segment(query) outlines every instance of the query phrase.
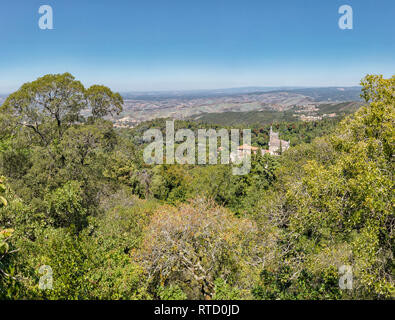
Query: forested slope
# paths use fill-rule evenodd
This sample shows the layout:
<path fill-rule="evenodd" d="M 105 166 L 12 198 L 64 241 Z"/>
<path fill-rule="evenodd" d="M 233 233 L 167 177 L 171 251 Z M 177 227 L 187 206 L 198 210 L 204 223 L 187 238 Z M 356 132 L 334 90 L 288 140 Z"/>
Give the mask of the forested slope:
<path fill-rule="evenodd" d="M 0 299 L 301 299 L 394 299 L 394 161 L 395 77 L 384 79 L 380 76 L 368 76 L 362 81 L 363 97 L 368 104 L 325 132 L 320 131 L 308 140 L 296 135 L 291 124 L 282 124 L 279 136 L 294 138 L 293 146 L 280 157 L 258 156 L 253 158 L 251 172 L 244 176 L 232 176 L 231 166 L 146 165 L 142 159 L 143 144 L 139 137 L 144 128 L 144 124 L 135 130 L 115 130 L 110 122 L 103 120 L 104 116 L 121 111 L 122 98 L 101 85 L 86 88 L 69 74 L 45 76 L 25 85 L 7 98 L 0 112 L 0 193 Z M 339 268 L 343 265 L 351 266 L 353 275 L 352 290 L 342 290 L 339 286 Z M 53 290 L 40 290 L 41 266 L 50 266 L 53 278 Z M 265 134 L 267 127 L 256 129 L 255 143 L 259 145 L 259 134 Z M 145 125 L 150 129 L 156 122 Z M 90 114 L 83 113 L 89 107 Z"/>

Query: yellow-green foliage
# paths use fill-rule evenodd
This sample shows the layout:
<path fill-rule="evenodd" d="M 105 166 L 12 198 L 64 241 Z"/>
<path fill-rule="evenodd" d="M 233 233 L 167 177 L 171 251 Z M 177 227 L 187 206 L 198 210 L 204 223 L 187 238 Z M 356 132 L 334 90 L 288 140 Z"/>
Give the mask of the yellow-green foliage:
<path fill-rule="evenodd" d="M 280 200 L 282 217 L 285 224 L 289 242 L 298 250 L 289 262 L 289 266 L 297 272 L 305 268 L 315 273 L 319 272 L 330 266 L 338 267 L 343 264 L 352 266 L 354 281 L 353 296 L 389 298 L 394 295 L 394 268 L 393 261 L 394 229 L 394 166 L 393 162 L 395 129 L 395 77 L 384 79 L 379 76 L 368 76 L 362 81 L 364 97 L 369 104 L 341 123 L 336 133 L 315 141 L 310 146 L 300 146 L 286 155 L 280 176 L 278 189 L 283 190 L 284 198 Z M 301 263 L 295 266 L 296 259 Z M 274 216 L 279 215 L 277 211 Z"/>

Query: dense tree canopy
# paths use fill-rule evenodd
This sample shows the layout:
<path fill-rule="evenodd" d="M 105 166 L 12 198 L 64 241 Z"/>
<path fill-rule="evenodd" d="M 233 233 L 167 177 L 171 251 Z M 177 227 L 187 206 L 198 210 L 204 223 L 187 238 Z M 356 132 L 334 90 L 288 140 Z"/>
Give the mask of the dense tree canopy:
<path fill-rule="evenodd" d="M 132 129 L 115 129 L 106 117 L 121 112 L 123 102 L 120 95 L 103 86 L 95 85 L 87 89 L 71 75 L 67 73 L 45 76 L 26 84 L 9 96 L 0 110 L 0 269 L 0 299 L 303 299 L 390 299 L 395 297 L 394 274 L 394 214 L 395 78 L 370 75 L 361 81 L 366 105 L 340 122 L 334 120 L 310 123 L 294 122 L 273 124 L 283 139 L 290 139 L 292 147 L 280 156 L 253 155 L 250 174 L 234 177 L 230 165 L 147 165 L 142 160 L 144 145 L 142 134 L 149 127 L 164 130 L 165 118 L 146 122 Z M 253 126 L 252 144 L 267 147 L 269 126 Z M 354 286 L 347 291 L 339 287 L 340 266 L 351 266 Z M 52 267 L 53 290 L 40 290 L 40 266 Z M 188 121 L 176 121 L 175 128 L 220 128 L 220 126 Z"/>

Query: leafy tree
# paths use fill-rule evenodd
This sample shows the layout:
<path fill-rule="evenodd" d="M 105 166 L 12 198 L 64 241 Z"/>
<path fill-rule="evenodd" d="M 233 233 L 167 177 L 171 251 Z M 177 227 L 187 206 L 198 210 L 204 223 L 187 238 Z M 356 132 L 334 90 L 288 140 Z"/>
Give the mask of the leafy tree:
<path fill-rule="evenodd" d="M 284 267 L 274 272 L 264 269 L 261 274 L 261 279 L 260 284 L 253 288 L 252 292 L 256 299 L 269 300 L 285 299 L 292 300 L 311 300 L 324 299 L 328 300 L 339 299 L 343 296 L 338 284 L 339 275 L 336 269 L 332 267 L 315 276 L 307 271 L 303 269 L 297 277 L 293 276 L 291 268 L 287 267 Z"/>
<path fill-rule="evenodd" d="M 96 118 L 101 118 L 108 115 L 118 115 L 122 111 L 123 99 L 119 93 L 114 93 L 108 88 L 104 86 L 98 85 L 94 85 L 86 90 L 86 97 L 88 101 L 92 111 L 92 115 Z"/>
<path fill-rule="evenodd" d="M 81 120 L 80 115 L 81 110 L 85 108 L 85 90 L 82 84 L 78 81 L 69 73 L 64 74 L 50 75 L 46 75 L 30 83 L 26 83 L 17 91 L 9 96 L 3 105 L 4 109 L 17 117 L 19 124 L 32 129 L 35 133 L 39 135 L 45 145 L 50 143 L 49 129 L 50 123 L 54 120 L 58 139 L 62 135 L 65 129 L 72 124 Z"/>
<path fill-rule="evenodd" d="M 227 283 L 226 283 L 224 279 L 220 278 L 219 278 L 215 280 L 214 285 L 215 283 L 215 288 L 214 290 L 215 292 L 213 296 L 213 300 L 238 300 L 243 298 L 243 296 L 238 288 L 232 287 Z"/>
<path fill-rule="evenodd" d="M 212 297 L 215 291 L 215 280 L 221 276 L 229 282 L 236 283 L 244 267 L 241 258 L 248 259 L 244 251 L 254 233 L 254 226 L 251 221 L 234 217 L 231 213 L 224 209 L 204 200 L 197 200 L 189 204 L 185 204 L 178 208 L 165 206 L 159 209 L 153 216 L 145 234 L 144 240 L 140 253 L 143 265 L 147 268 L 148 275 L 153 287 L 167 286 L 171 285 L 180 287 L 189 298 L 199 298 Z"/>

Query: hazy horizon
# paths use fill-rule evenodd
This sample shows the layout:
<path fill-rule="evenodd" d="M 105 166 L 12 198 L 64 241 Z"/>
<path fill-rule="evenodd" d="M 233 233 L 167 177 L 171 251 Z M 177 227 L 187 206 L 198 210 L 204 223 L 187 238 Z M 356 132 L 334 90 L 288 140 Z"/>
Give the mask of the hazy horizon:
<path fill-rule="evenodd" d="M 247 89 L 250 88 L 277 90 L 278 89 L 286 89 L 290 90 L 294 89 L 313 88 L 345 88 L 360 87 L 360 83 L 348 84 L 345 85 L 341 84 L 315 85 L 251 85 L 233 86 L 191 87 L 178 87 L 166 88 L 156 87 L 152 85 L 147 84 L 148 88 L 139 90 L 135 88 L 127 89 L 120 90 L 116 87 L 109 85 L 103 78 L 103 81 L 97 80 L 92 82 L 90 81 L 83 81 L 73 73 L 71 74 L 76 77 L 77 80 L 80 80 L 85 86 L 89 86 L 93 84 L 99 84 L 104 85 L 109 87 L 113 90 L 120 93 L 124 94 L 129 93 L 155 93 L 178 92 L 208 91 L 225 90 Z M 24 83 L 33 81 L 40 77 L 44 76 L 46 74 L 43 74 L 30 79 L 25 79 L 20 81 L 20 85 L 13 86 L 10 90 L 2 90 L 0 87 L 0 96 L 4 95 L 8 95 L 15 91 L 17 91 Z M 392 73 L 385 73 L 384 76 L 386 77 L 390 77 Z M 51 73 L 57 74 L 63 72 L 55 72 L 55 71 Z M 365 75 L 363 75 L 360 80 L 362 80 Z"/>

